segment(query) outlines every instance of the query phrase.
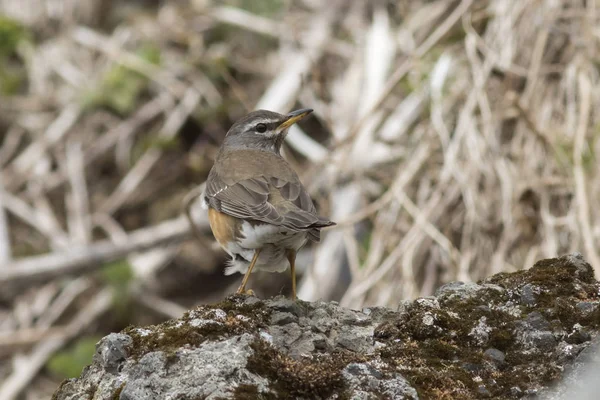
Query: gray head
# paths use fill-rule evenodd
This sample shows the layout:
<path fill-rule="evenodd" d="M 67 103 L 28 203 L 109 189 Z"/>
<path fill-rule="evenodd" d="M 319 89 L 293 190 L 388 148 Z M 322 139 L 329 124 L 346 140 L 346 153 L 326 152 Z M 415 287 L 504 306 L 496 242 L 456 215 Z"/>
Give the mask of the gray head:
<path fill-rule="evenodd" d="M 300 109 L 285 115 L 266 110 L 261 110 L 253 111 L 234 123 L 226 135 L 223 145 L 232 148 L 257 149 L 273 151 L 279 153 L 281 146 L 290 126 L 307 116 L 314 110 L 311 109 Z"/>

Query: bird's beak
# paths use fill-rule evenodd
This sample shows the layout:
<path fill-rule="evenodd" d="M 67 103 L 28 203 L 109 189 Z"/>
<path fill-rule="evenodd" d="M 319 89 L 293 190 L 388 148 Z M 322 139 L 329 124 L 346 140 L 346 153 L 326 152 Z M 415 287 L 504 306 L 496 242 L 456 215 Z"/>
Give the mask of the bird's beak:
<path fill-rule="evenodd" d="M 286 115 L 286 119 L 277 127 L 277 132 L 280 133 L 284 131 L 292 125 L 299 121 L 314 111 L 311 109 L 298 109 L 300 110 L 293 111 Z"/>

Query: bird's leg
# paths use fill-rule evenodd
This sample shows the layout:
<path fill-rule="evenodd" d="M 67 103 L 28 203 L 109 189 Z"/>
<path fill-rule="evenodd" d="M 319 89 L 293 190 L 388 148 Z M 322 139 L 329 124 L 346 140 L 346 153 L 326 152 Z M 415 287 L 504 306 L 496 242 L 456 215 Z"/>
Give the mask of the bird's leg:
<path fill-rule="evenodd" d="M 257 261 L 258 257 L 260 253 L 260 249 L 256 249 L 253 257 L 246 273 L 241 284 L 236 293 L 238 294 L 242 294 L 246 293 L 245 288 L 246 285 L 250 275 Z"/>
<path fill-rule="evenodd" d="M 295 267 L 296 251 L 294 250 L 288 250 L 287 253 L 287 258 L 290 264 L 291 277 L 292 281 L 292 300 L 296 300 L 296 278 Z"/>

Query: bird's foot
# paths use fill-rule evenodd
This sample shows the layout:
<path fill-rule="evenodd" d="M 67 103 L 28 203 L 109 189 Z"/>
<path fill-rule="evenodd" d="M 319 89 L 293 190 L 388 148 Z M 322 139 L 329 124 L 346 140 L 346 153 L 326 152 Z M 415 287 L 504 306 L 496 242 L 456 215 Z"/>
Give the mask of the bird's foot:
<path fill-rule="evenodd" d="M 247 289 L 240 287 L 236 292 L 236 294 L 241 295 L 253 296 L 256 297 L 256 296 L 253 290 L 251 289 Z"/>

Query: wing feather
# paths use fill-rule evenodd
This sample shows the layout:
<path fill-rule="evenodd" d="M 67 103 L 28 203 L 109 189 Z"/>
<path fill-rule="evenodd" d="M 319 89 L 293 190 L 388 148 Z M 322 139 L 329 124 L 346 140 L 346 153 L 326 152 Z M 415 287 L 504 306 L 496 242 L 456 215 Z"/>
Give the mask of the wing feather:
<path fill-rule="evenodd" d="M 230 179 L 225 182 L 214 167 L 210 173 L 208 178 L 204 197 L 207 204 L 214 209 L 237 218 L 255 220 L 299 231 L 307 231 L 310 240 L 319 241 L 320 236 L 319 229 L 326 226 L 335 225 L 332 221 L 319 217 L 311 198 L 291 168 L 291 179 L 285 179 L 280 176 L 246 176 L 238 181 Z"/>

